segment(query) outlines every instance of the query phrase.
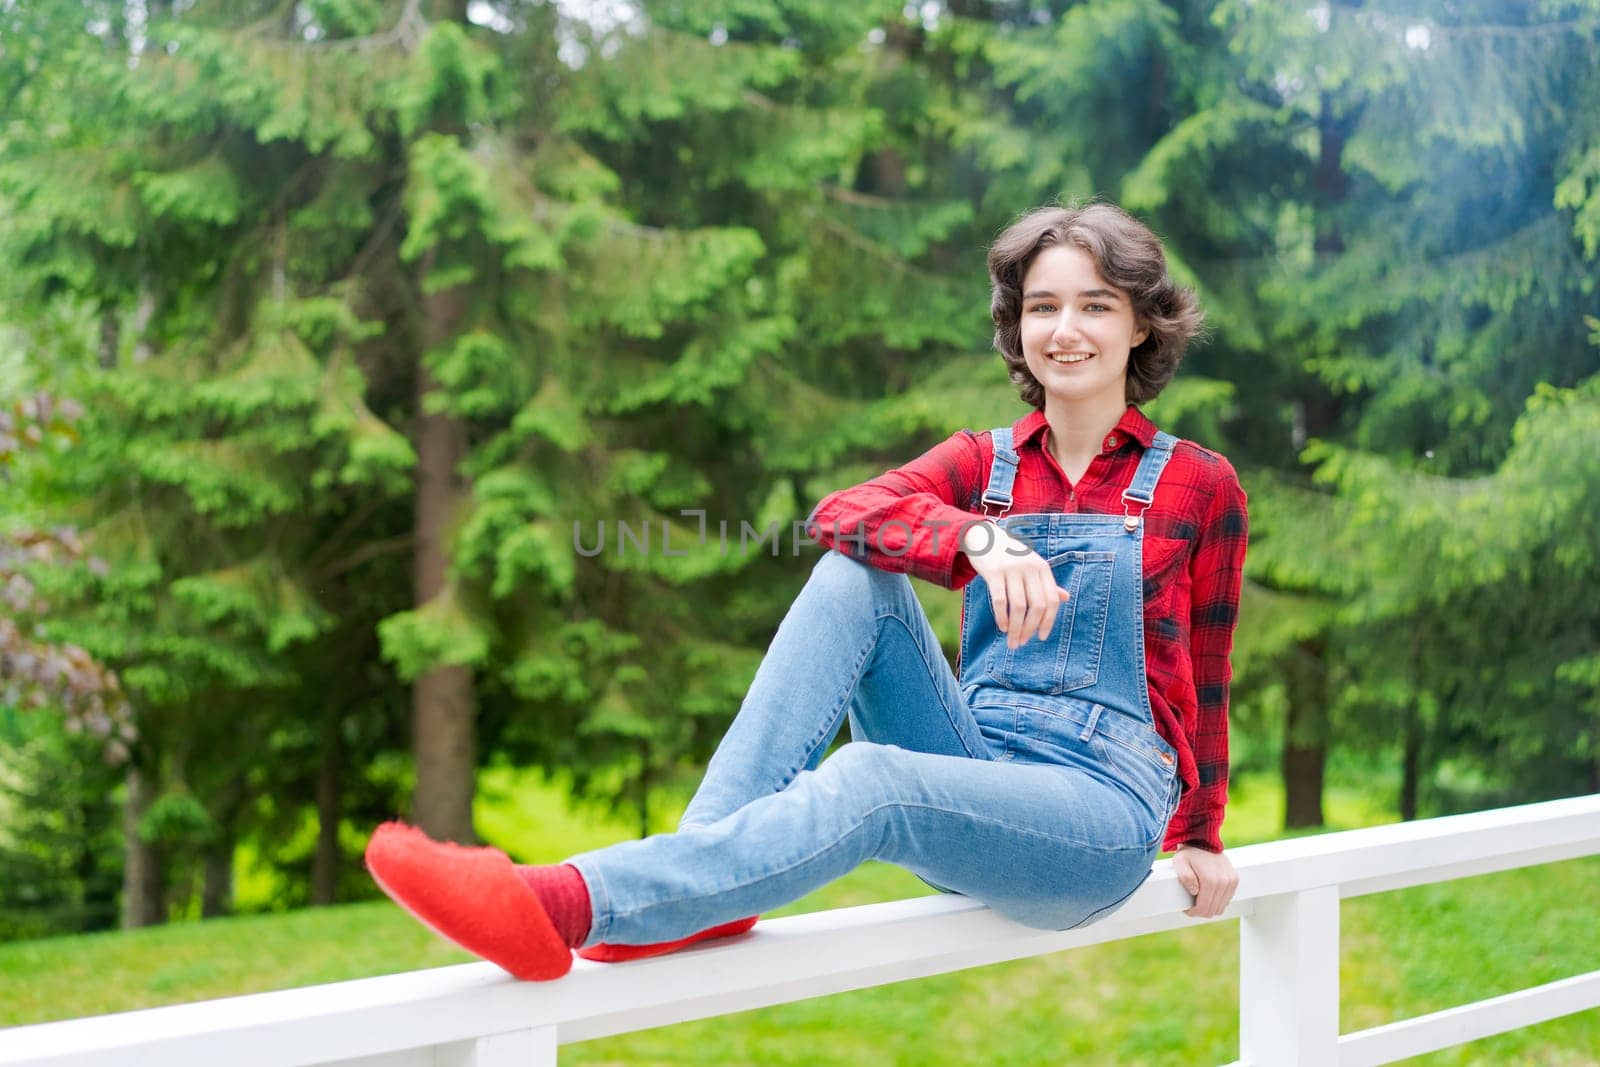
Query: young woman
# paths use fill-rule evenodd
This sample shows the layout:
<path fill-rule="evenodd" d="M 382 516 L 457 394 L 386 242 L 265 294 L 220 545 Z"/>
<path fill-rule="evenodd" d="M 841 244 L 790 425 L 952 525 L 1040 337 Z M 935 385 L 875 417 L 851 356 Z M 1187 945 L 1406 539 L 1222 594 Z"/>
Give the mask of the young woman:
<path fill-rule="evenodd" d="M 1229 661 L 1246 539 L 1246 496 L 1222 456 L 1158 431 L 1136 406 L 1161 392 L 1202 320 L 1192 293 L 1171 282 L 1159 239 L 1120 208 L 1094 204 L 1032 211 L 1001 234 L 989 253 L 995 342 L 1031 411 L 1013 425 L 978 434 L 963 430 L 902 468 L 823 499 L 811 517 L 812 535 L 829 547 L 786 617 L 677 831 L 586 853 L 554 866 L 521 867 L 497 850 L 441 844 L 400 823 L 378 827 L 366 852 L 369 870 L 388 893 L 430 927 L 525 979 L 559 978 L 578 954 L 612 962 L 750 929 L 758 913 L 785 904 L 874 858 L 904 866 L 938 889 L 970 895 L 1017 922 L 1049 930 L 1081 926 L 1115 911 L 1144 880 L 1165 846 L 1200 918 L 1221 914 L 1238 884 L 1219 837 L 1226 797 Z M 951 670 L 905 575 L 965 590 L 959 674 Z M 847 715 L 853 741 L 822 759 Z"/>

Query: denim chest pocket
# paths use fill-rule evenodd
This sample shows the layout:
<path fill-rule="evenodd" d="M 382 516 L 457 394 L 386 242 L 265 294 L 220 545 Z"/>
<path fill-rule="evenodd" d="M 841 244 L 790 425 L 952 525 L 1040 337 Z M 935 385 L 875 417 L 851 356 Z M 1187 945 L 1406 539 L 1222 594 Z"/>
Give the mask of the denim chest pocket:
<path fill-rule="evenodd" d="M 1048 558 L 1056 583 L 1070 594 L 1057 616 L 1049 640 L 1032 639 L 1013 650 L 998 642 L 991 674 L 1008 689 L 1058 695 L 1095 684 L 1107 628 L 1115 555 L 1112 551 L 1070 551 Z"/>

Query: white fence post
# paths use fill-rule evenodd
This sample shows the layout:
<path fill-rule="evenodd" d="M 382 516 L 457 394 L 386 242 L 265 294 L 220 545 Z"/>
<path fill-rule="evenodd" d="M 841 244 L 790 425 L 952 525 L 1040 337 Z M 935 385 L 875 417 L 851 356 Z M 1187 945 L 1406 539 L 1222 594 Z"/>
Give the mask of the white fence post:
<path fill-rule="evenodd" d="M 1336 1067 L 1339 1057 L 1339 887 L 1321 886 L 1258 900 L 1252 913 L 1241 918 L 1240 1046 L 1242 1062 L 1257 1067 Z"/>
<path fill-rule="evenodd" d="M 433 1060 L 438 1067 L 556 1067 L 558 1054 L 557 1029 L 554 1025 L 491 1035 L 438 1047 Z"/>

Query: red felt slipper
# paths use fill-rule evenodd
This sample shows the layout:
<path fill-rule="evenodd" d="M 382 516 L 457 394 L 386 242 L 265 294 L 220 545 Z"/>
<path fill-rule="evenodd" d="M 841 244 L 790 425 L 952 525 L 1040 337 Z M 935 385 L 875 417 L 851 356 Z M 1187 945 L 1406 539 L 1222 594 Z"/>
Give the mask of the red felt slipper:
<path fill-rule="evenodd" d="M 397 903 L 438 934 L 526 980 L 548 980 L 564 976 L 572 966 L 572 952 L 557 931 L 534 892 L 516 872 L 509 856 L 497 849 L 434 841 L 419 829 L 391 821 L 376 828 L 365 851 L 366 866 L 379 886 Z"/>
<path fill-rule="evenodd" d="M 603 942 L 578 950 L 578 955 L 585 959 L 600 962 L 615 963 L 655 956 L 673 952 L 700 941 L 733 936 L 747 932 L 756 924 L 758 916 L 751 916 L 707 929 L 679 940 L 643 945 L 611 945 Z"/>

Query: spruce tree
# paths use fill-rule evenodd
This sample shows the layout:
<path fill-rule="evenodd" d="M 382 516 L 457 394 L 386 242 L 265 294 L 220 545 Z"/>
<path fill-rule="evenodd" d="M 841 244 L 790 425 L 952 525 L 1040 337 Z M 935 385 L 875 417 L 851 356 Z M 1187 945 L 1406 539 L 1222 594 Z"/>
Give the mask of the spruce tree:
<path fill-rule="evenodd" d="M 1260 343 L 1253 388 L 1239 400 L 1262 414 L 1248 422 L 1278 435 L 1277 456 L 1292 455 L 1314 441 L 1385 458 L 1395 471 L 1442 477 L 1480 476 L 1504 463 L 1516 419 L 1540 382 L 1572 387 L 1596 368 L 1581 318 L 1590 277 L 1581 235 L 1561 211 L 1585 200 L 1597 11 L 1591 3 L 1459 4 L 1444 13 L 1401 3 L 1278 8 L 1227 2 L 1216 5 L 1213 21 L 1230 42 L 1231 61 L 1216 68 L 1204 109 L 1173 131 L 1138 177 L 1134 199 L 1165 203 L 1155 179 L 1186 169 L 1212 178 L 1188 186 L 1201 232 L 1247 236 L 1232 252 L 1240 299 L 1227 302 L 1230 323 L 1253 323 Z M 1480 680 L 1448 681 L 1461 655 L 1455 623 L 1491 625 L 1490 618 L 1434 611 L 1390 594 L 1390 567 L 1376 565 L 1351 589 L 1345 548 L 1334 548 L 1326 531 L 1365 517 L 1377 488 L 1330 474 L 1322 484 L 1348 500 L 1311 505 L 1331 522 L 1266 536 L 1261 552 L 1304 557 L 1293 585 L 1325 627 L 1300 642 L 1300 657 L 1310 663 L 1302 702 L 1291 701 L 1286 771 L 1290 823 L 1318 821 L 1314 791 L 1328 747 L 1344 729 L 1351 744 L 1401 749 L 1403 810 L 1415 812 L 1418 783 L 1482 708 Z M 1402 568 L 1416 561 L 1411 506 L 1400 503 L 1381 533 L 1363 523 L 1364 533 Z M 1299 472 L 1279 462 L 1295 493 L 1306 488 L 1305 474 L 1334 454 L 1317 447 Z M 1319 613 L 1314 605 L 1331 597 L 1341 610 Z"/>

